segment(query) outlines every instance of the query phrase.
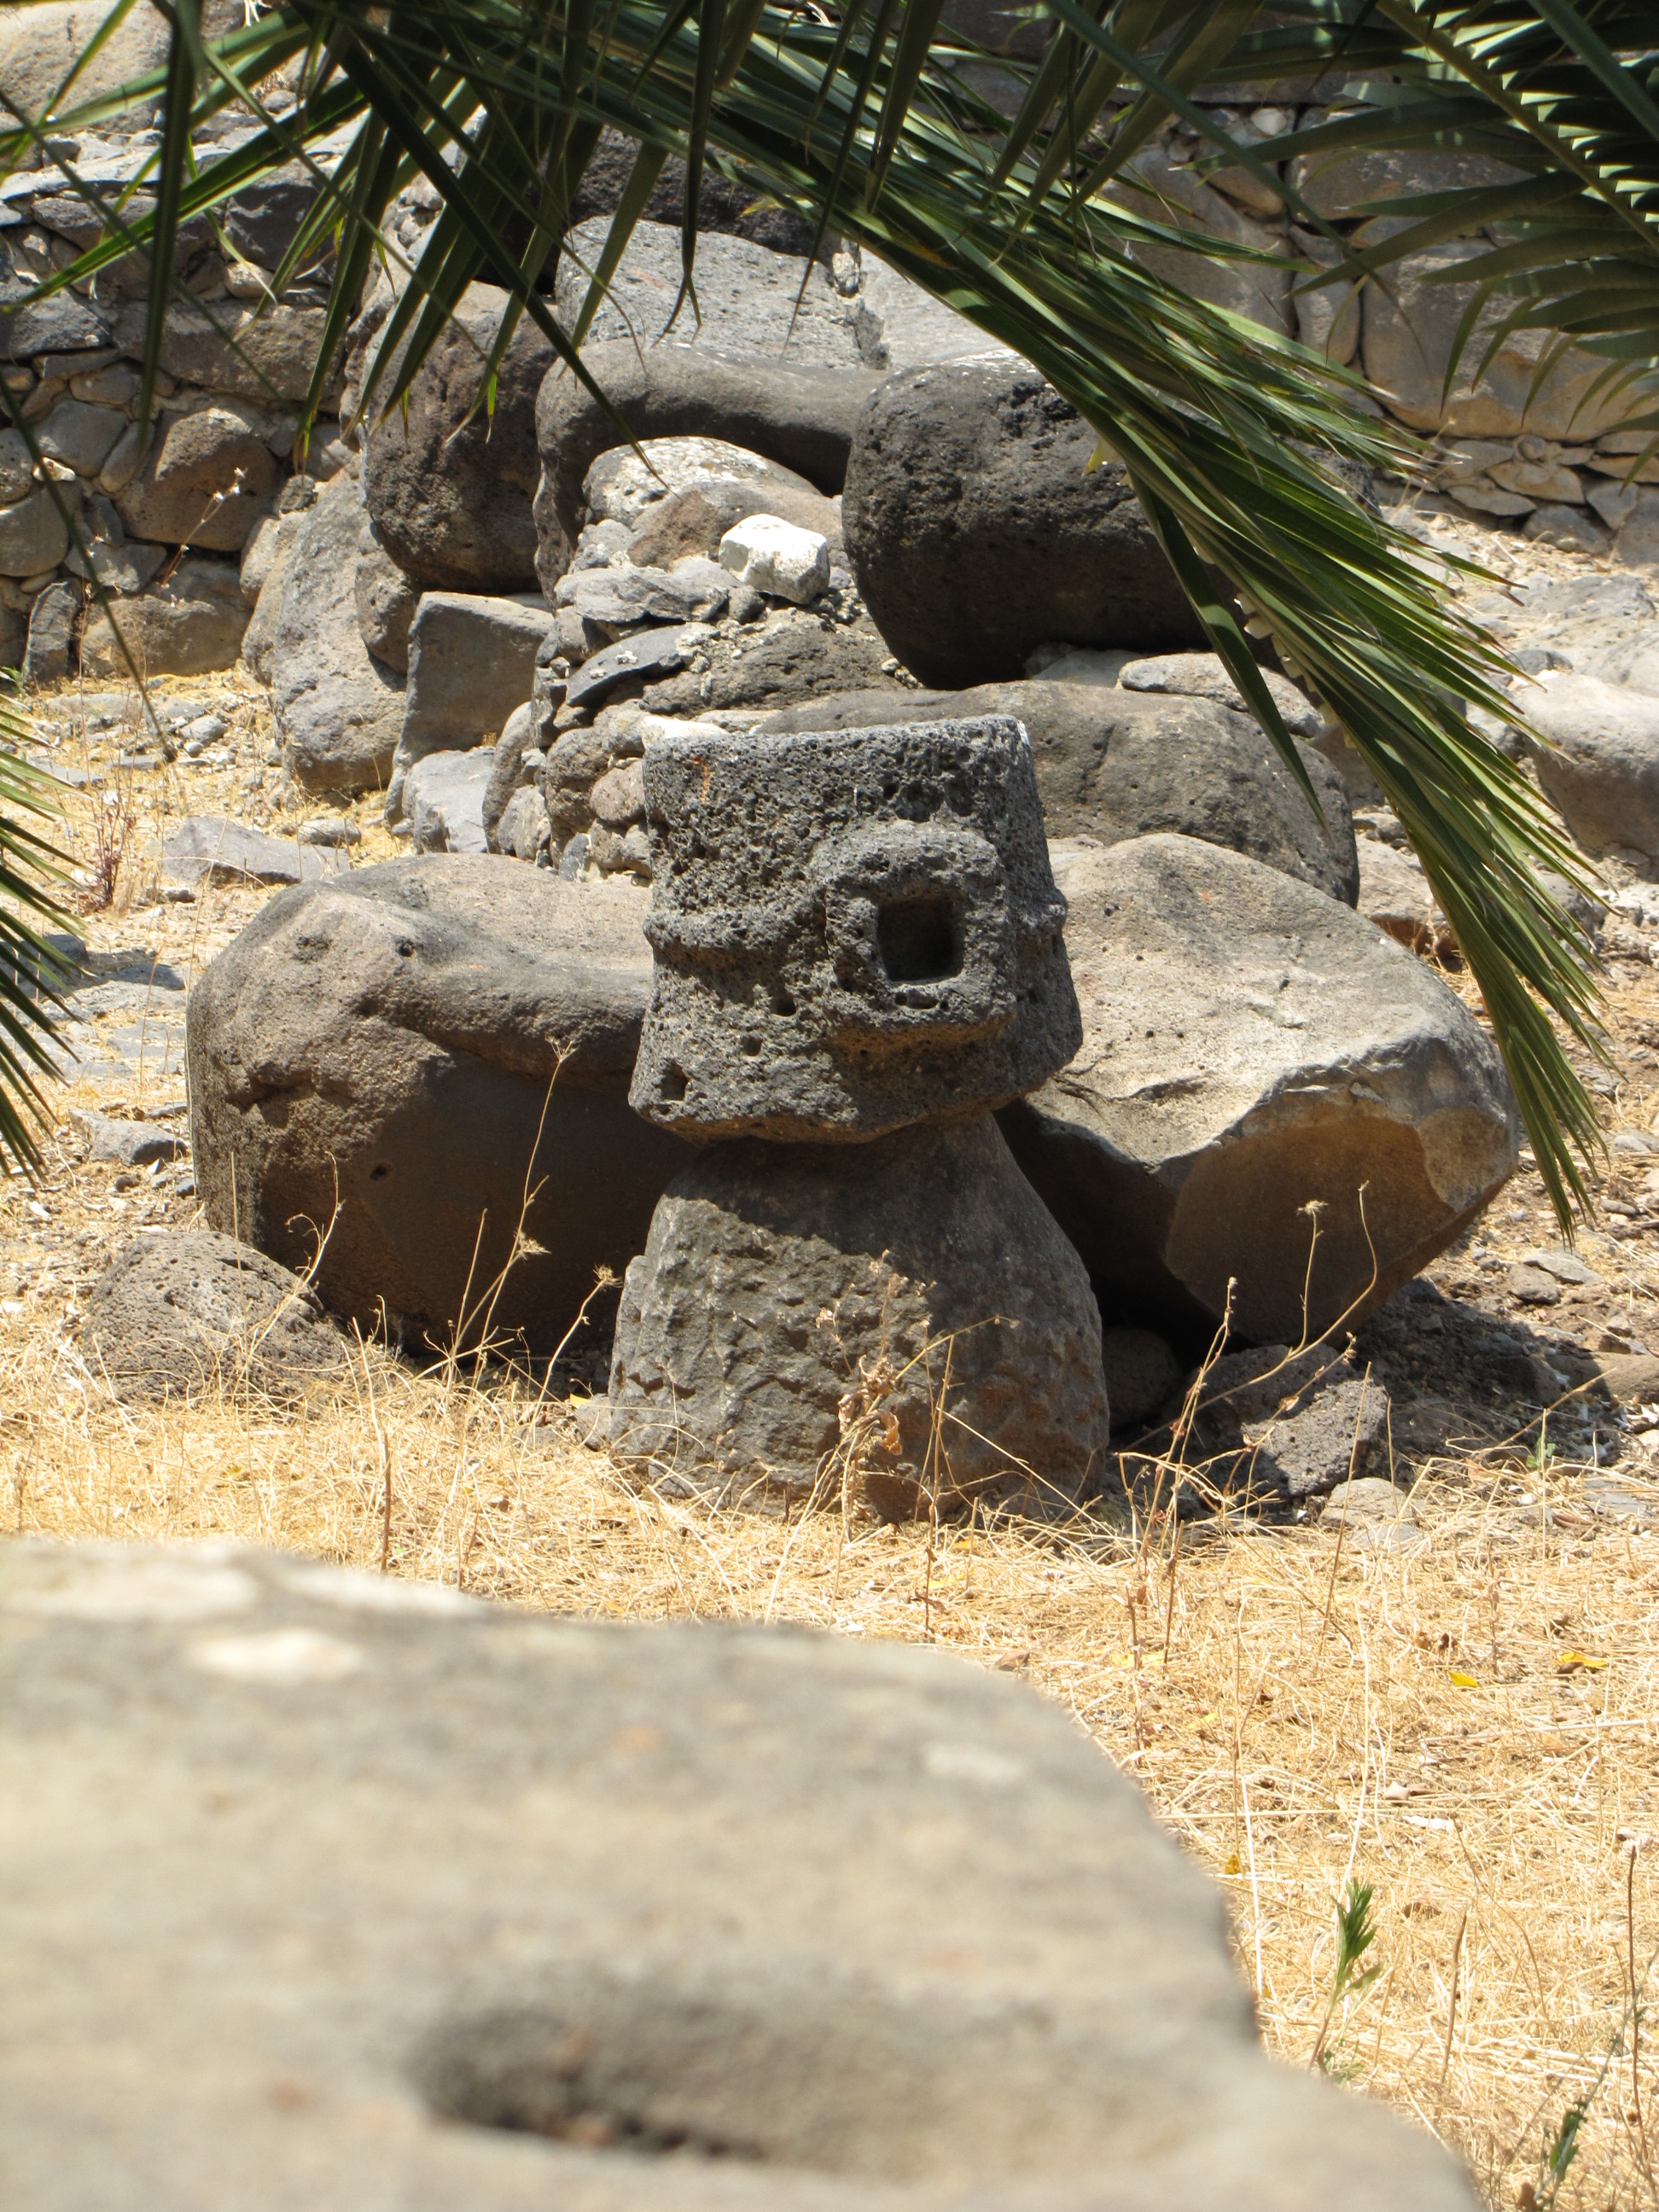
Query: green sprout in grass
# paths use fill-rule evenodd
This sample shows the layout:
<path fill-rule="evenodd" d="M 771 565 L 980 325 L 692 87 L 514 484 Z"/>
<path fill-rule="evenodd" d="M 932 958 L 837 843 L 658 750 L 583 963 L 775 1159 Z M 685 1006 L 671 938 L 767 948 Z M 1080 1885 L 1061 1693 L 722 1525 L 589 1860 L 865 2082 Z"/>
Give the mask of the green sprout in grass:
<path fill-rule="evenodd" d="M 1351 1879 L 1337 1911 L 1337 1954 L 1328 2004 L 1309 2063 L 1310 2067 L 1346 2078 L 1351 2070 L 1339 2068 L 1328 2046 L 1331 2028 L 1339 2006 L 1360 1996 L 1374 1984 L 1382 1971 L 1380 1965 L 1364 1966 L 1364 1960 L 1376 1936 L 1371 1916 L 1373 1887 Z"/>

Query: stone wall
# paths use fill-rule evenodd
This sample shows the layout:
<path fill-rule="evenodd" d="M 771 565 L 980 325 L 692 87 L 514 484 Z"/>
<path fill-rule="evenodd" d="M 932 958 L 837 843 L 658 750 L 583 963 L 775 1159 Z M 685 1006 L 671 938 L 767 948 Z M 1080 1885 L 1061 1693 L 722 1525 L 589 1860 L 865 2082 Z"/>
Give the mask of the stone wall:
<path fill-rule="evenodd" d="M 33 681 L 125 668 L 112 621 L 143 672 L 197 674 L 246 657 L 268 678 L 285 561 L 316 487 L 351 457 L 326 416 L 302 455 L 295 437 L 320 331 L 328 267 L 307 269 L 270 304 L 271 276 L 311 206 L 314 184 L 298 168 L 240 194 L 222 210 L 222 240 L 199 219 L 180 234 L 176 271 L 187 294 L 167 310 L 155 418 L 145 441 L 136 422 L 149 266 L 138 255 L 41 302 L 27 294 L 94 240 L 94 220 L 58 165 L 70 162 L 83 185 L 113 197 L 130 183 L 156 141 L 153 117 L 140 110 L 106 137 L 53 141 L 54 157 L 0 190 L 0 374 L 46 458 L 39 468 L 18 430 L 0 430 L 0 665 L 21 665 Z M 1646 437 L 1621 428 L 1631 403 L 1594 386 L 1600 365 L 1570 351 L 1538 381 L 1539 337 L 1507 337 L 1478 380 L 1479 331 L 1449 389 L 1445 368 L 1472 287 L 1435 281 L 1484 250 L 1480 235 L 1453 238 L 1391 270 L 1385 282 L 1292 297 L 1297 258 L 1334 264 L 1336 247 L 1293 222 L 1281 191 L 1245 169 L 1206 167 L 1205 141 L 1177 123 L 1139 155 L 1118 191 L 1126 207 L 1262 249 L 1276 265 L 1205 263 L 1173 249 L 1146 248 L 1146 258 L 1174 281 L 1364 372 L 1381 411 L 1434 440 L 1426 484 L 1463 511 L 1550 542 L 1646 562 L 1659 552 L 1658 462 L 1624 481 Z M 461 432 L 469 343 L 431 396 L 416 387 L 407 423 L 430 428 L 429 448 L 380 440 L 368 454 L 360 597 L 399 603 L 390 634 L 373 618 L 362 635 L 375 659 L 401 676 L 409 618 L 420 589 L 534 592 L 532 396 L 552 355 L 526 325 L 496 419 Z M 711 266 L 705 290 L 726 319 L 705 340 L 752 356 L 789 341 L 793 359 L 847 372 L 900 369 L 1001 350 L 896 274 L 853 251 L 830 253 L 801 291 L 800 230 L 712 179 L 704 197 Z M 1462 155 L 1380 153 L 1293 162 L 1287 180 L 1345 236 L 1367 235 L 1359 210 L 1380 199 L 1493 183 L 1503 173 L 1491 160 Z M 1284 182 L 1273 142 L 1323 117 L 1319 85 L 1267 87 L 1272 101 L 1224 113 Z M 634 322 L 648 314 L 678 246 L 667 222 L 647 221 L 618 275 L 619 299 Z M 387 229 L 404 254 L 416 253 L 436 211 L 436 193 L 422 180 L 393 208 Z M 580 212 L 602 221 L 623 172 L 604 148 Z M 0 80 L 28 92 L 29 58 L 16 36 L 0 52 Z M 87 539 L 94 574 L 116 599 L 111 613 L 90 603 L 71 521 Z M 356 368 L 392 295 L 383 277 L 359 325 Z M 200 150 L 222 151 L 253 126 L 226 116 Z M 69 36 L 76 10 L 36 9 L 43 36 Z M 327 391 L 331 408 L 352 401 L 343 358 Z M 572 266 L 557 305 L 574 314 L 584 288 Z M 248 635 L 249 617 L 274 574 L 267 612 Z M 461 532 L 443 507 L 477 507 Z M 627 328 L 615 308 L 594 343 Z M 132 65 L 152 58 L 140 37 Z"/>
<path fill-rule="evenodd" d="M 9 179 L 0 194 L 0 376 L 45 457 L 38 466 L 20 429 L 0 430 L 0 665 L 21 666 L 37 682 L 70 673 L 79 655 L 92 672 L 116 671 L 122 664 L 107 616 L 94 610 L 83 585 L 88 567 L 117 599 L 117 617 L 142 671 L 191 673 L 230 664 L 240 649 L 251 607 L 240 574 L 246 552 L 298 468 L 327 477 L 345 459 L 332 419 L 320 420 L 307 454 L 296 447 L 299 417 L 321 337 L 327 269 L 306 270 L 262 314 L 272 274 L 310 208 L 314 185 L 296 170 L 234 198 L 220 213 L 225 252 L 201 218 L 183 227 L 174 265 L 186 293 L 167 309 L 153 422 L 146 437 L 138 429 L 139 369 L 148 325 L 149 259 L 135 254 L 43 301 L 27 296 L 97 240 L 97 222 L 57 164 L 71 164 L 82 186 L 113 199 L 129 185 L 155 144 L 156 133 L 142 112 L 123 134 L 52 142 L 57 161 Z M 233 119 L 200 150 L 216 153 L 252 132 L 252 125 Z M 73 544 L 76 526 L 90 557 Z"/>

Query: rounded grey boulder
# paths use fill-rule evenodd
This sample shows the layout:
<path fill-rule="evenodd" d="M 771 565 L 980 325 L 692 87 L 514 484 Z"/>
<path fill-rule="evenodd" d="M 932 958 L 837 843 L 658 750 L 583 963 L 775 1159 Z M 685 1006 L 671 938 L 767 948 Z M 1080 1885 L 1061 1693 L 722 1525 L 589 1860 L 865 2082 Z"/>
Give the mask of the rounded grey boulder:
<path fill-rule="evenodd" d="M 1102 848 L 1055 845 L 1054 873 L 1070 906 L 1066 935 L 1085 1037 L 1075 1063 L 1000 1118 L 1014 1155 L 1083 1255 L 1106 1317 L 1202 1340 L 1231 1304 L 1233 1328 L 1245 1340 L 1298 1343 L 1310 1335 L 1382 1303 L 1455 1238 L 1510 1177 L 1518 1157 L 1520 1116 L 1494 1044 L 1455 994 L 1423 963 L 1359 915 L 1273 869 L 1191 838 L 1158 836 Z"/>
<path fill-rule="evenodd" d="M 858 421 L 848 463 L 843 511 L 845 541 L 860 592 L 890 647 L 924 684 L 956 687 L 1018 676 L 1029 654 L 1048 641 L 1153 651 L 1204 642 L 1200 626 L 1119 465 L 1088 470 L 1097 432 L 1026 363 L 955 362 L 889 377 L 871 396 Z"/>
<path fill-rule="evenodd" d="M 686 1155 L 683 1146 L 633 1115 L 625 1099 L 650 981 L 642 892 L 620 885 L 575 886 L 495 858 L 435 855 L 368 868 L 279 894 L 204 972 L 188 1000 L 187 1041 L 197 1185 L 210 1223 L 301 1268 L 322 1248 L 314 1283 L 327 1306 L 371 1328 L 385 1315 L 393 1334 L 446 1343 L 463 1322 L 550 1349 L 572 1325 L 602 1266 L 617 1275 L 643 1244 L 655 1200 Z"/>
<path fill-rule="evenodd" d="M 1542 671 L 1533 684 L 1516 686 L 1516 700 L 1542 743 L 1528 732 L 1527 750 L 1540 783 L 1581 845 L 1593 854 L 1617 847 L 1659 859 L 1659 699 L 1574 671 Z"/>
<path fill-rule="evenodd" d="M 629 1267 L 617 1324 L 610 1389 L 611 1449 L 655 1462 L 657 1473 L 752 1507 L 834 1496 L 845 1479 L 893 1517 L 983 1496 L 1018 1499 L 1028 1511 L 1074 1498 L 1103 1477 L 1109 1425 L 1097 1315 L 1083 1266 L 1015 1165 L 993 1119 L 910 1127 L 866 1145 L 781 1146 L 755 1142 L 712 1146 L 676 1178 L 656 1210 L 645 1253 Z"/>
<path fill-rule="evenodd" d="M 512 592 L 536 588 L 536 529 L 531 505 L 539 476 L 534 419 L 538 392 L 555 355 L 545 339 L 528 319 L 520 322 L 499 366 L 491 410 L 477 404 L 483 367 L 509 300 L 495 287 L 470 286 L 410 385 L 404 403 L 371 424 L 362 477 L 369 515 L 386 556 L 422 589 L 486 593 Z"/>
<path fill-rule="evenodd" d="M 930 690 L 896 698 L 891 692 L 848 691 L 775 711 L 756 726 L 760 732 L 848 729 L 891 724 L 901 717 L 1012 715 L 1028 733 L 1045 823 L 1050 838 L 1090 837 L 1105 845 L 1149 834 L 1174 833 L 1228 847 L 1353 905 L 1360 886 L 1358 860 L 1347 793 L 1337 771 L 1308 744 L 1297 747 L 1321 805 L 1322 823 L 1254 719 L 1200 697 L 1141 693 L 1092 683 L 1038 678 L 953 691 Z"/>
<path fill-rule="evenodd" d="M 651 744 L 642 763 L 654 890 L 647 930 L 655 957 L 653 995 L 630 1095 L 638 1111 L 696 1138 L 867 1139 L 927 1117 L 985 1110 L 1030 1089 L 1071 1059 L 1080 1033 L 1060 933 L 1066 913 L 1049 869 L 1029 744 L 1006 718 L 804 736 L 729 736 L 692 730 Z"/>
<path fill-rule="evenodd" d="M 313 505 L 301 515 L 292 555 L 265 586 L 279 593 L 271 655 L 272 704 L 289 773 L 307 792 L 356 792 L 384 787 L 390 775 L 406 708 L 404 679 L 369 653 L 358 617 L 354 587 L 363 511 L 356 473 L 344 472 L 324 486 Z"/>

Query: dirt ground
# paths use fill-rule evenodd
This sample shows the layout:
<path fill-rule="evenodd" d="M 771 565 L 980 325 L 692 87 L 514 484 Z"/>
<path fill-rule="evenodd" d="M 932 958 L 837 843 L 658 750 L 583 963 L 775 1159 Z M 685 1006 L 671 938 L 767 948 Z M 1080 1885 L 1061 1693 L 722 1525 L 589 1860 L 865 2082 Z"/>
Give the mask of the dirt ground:
<path fill-rule="evenodd" d="M 1139 1780 L 1170 1831 L 1223 1883 L 1269 2048 L 1307 2065 L 1330 2005 L 1338 1900 L 1355 1881 L 1372 1887 L 1376 1979 L 1331 2013 L 1323 2062 L 1359 2093 L 1383 2098 L 1461 2152 L 1492 2204 L 1601 2208 L 1653 2203 L 1659 2121 L 1647 2018 L 1659 1940 L 1659 1738 L 1654 1711 L 1659 1511 L 1659 1150 L 1611 1152 L 1564 1273 L 1516 1266 L 1534 1251 L 1561 1261 L 1559 1234 L 1529 1164 L 1463 1243 L 1359 1332 L 1354 1356 L 1389 1385 L 1401 1520 L 1365 1528 L 1150 1515 L 1133 1524 L 884 1526 L 852 1510 L 782 1523 L 659 1498 L 580 1443 L 571 1411 L 522 1376 L 442 1362 L 424 1372 L 371 1344 L 294 1412 L 230 1389 L 198 1406 L 114 1404 L 80 1355 L 81 1303 L 114 1251 L 143 1226 L 195 1218 L 188 1164 L 136 1172 L 88 1163 L 70 1109 L 179 1121 L 185 1102 L 182 1013 L 187 985 L 269 895 L 249 888 L 153 903 L 155 838 L 185 814 L 220 814 L 288 830 L 313 807 L 282 813 L 263 693 L 228 675 L 154 687 L 226 720 L 198 762 L 132 769 L 136 700 L 83 738 L 69 698 L 41 702 L 43 750 L 94 779 L 72 802 L 70 852 L 87 874 L 119 830 L 113 901 L 82 923 L 97 975 L 41 1180 L 0 1186 L 0 1525 L 15 1533 L 145 1538 L 230 1534 L 565 1612 L 799 1620 L 842 1634 L 927 1639 L 1029 1680 Z M 1614 1068 L 1597 1077 L 1607 1131 L 1635 1145 L 1659 1116 L 1659 989 L 1647 951 L 1631 938 L 1607 972 Z M 396 850 L 365 802 L 356 865 Z"/>

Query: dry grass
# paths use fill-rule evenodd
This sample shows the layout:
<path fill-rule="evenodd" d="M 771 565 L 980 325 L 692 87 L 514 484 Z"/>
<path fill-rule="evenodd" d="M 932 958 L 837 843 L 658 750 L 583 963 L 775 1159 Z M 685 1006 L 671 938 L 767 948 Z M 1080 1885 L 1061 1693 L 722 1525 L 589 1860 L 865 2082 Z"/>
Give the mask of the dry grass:
<path fill-rule="evenodd" d="M 1637 2097 L 1627 2031 L 1632 1965 L 1641 1989 L 1659 1934 L 1654 1669 L 1654 1592 L 1659 1586 L 1659 1438 L 1628 1437 L 1619 1482 L 1656 1509 L 1652 1525 L 1596 1517 L 1577 1468 L 1497 1449 L 1417 1461 L 1413 1500 L 1428 1546 L 1396 1555 L 1337 1543 L 1320 1528 L 1206 1524 L 1119 1533 L 981 1525 L 896 1530 L 828 1513 L 791 1525 L 660 1499 L 577 1443 L 565 1413 L 494 1377 L 419 1376 L 374 1347 L 301 1418 L 231 1395 L 193 1406 L 118 1407 L 87 1371 L 78 1346 L 78 1295 L 133 1229 L 190 1216 L 153 1181 L 79 1167 L 62 1148 L 38 1188 L 0 1188 L 0 1529 L 66 1537 L 232 1535 L 369 1566 L 442 1579 L 521 1605 L 626 1619 L 674 1615 L 801 1621 L 845 1634 L 933 1640 L 973 1662 L 1024 1674 L 1140 1782 L 1169 1829 L 1231 1895 L 1241 1969 L 1257 1990 L 1267 2041 L 1291 2063 L 1307 2063 L 1328 2008 L 1340 1896 L 1353 1879 L 1375 1887 L 1376 1982 L 1334 2013 L 1328 2062 L 1461 2149 L 1493 2206 L 1550 2200 L 1543 2154 L 1577 2100 L 1591 2097 L 1576 2158 L 1554 2200 L 1563 2212 L 1650 2204 L 1659 2128 L 1644 2032 Z M 233 724 L 222 766 L 147 772 L 112 908 L 88 919 L 88 940 L 194 974 L 262 903 L 252 890 L 213 890 L 191 906 L 144 906 L 149 841 L 193 811 L 284 828 L 274 785 L 249 788 L 269 737 L 264 700 L 239 676 L 161 688 L 210 696 Z M 1659 1346 L 1650 1237 L 1610 1218 L 1581 1243 L 1603 1287 L 1566 1293 L 1551 1322 L 1589 1341 L 1612 1322 Z M 1528 1173 L 1481 1224 L 1495 1257 L 1449 1254 L 1435 1272 L 1449 1292 L 1504 1313 L 1507 1258 L 1554 1233 Z M 1659 1102 L 1652 970 L 1623 969 L 1612 993 L 1622 1083 L 1610 1119 L 1645 1127 Z M 183 1093 L 176 1038 L 64 1103 L 134 1111 Z M 95 857 L 92 794 L 72 807 L 77 861 Z M 371 800 L 358 807 L 363 861 L 390 850 Z M 1646 1164 L 1624 1163 L 1603 1186 L 1635 1201 Z"/>
<path fill-rule="evenodd" d="M 1645 2204 L 1654 2194 L 1644 2142 L 1659 2128 L 1645 2057 L 1638 2107 L 1626 2040 L 1604 2075 L 1626 2013 L 1631 1956 L 1642 1986 L 1659 1926 L 1645 1829 L 1659 1826 L 1653 1698 L 1659 1534 L 1589 1513 L 1577 1471 L 1502 1457 L 1426 1468 L 1413 1494 L 1429 1545 L 1399 1556 L 1341 1545 L 1316 1528 L 1193 1528 L 1116 1534 L 982 1525 L 898 1529 L 823 1513 L 791 1525 L 662 1500 L 576 1443 L 568 1417 L 515 1384 L 483 1388 L 465 1374 L 417 1376 L 373 1347 L 297 1421 L 250 1403 L 118 1408 L 89 1377 L 77 1352 L 18 1311 L 0 1319 L 0 1355 L 11 1378 L 0 1440 L 7 1528 L 64 1537 L 233 1535 L 374 1567 L 381 1561 L 390 1470 L 390 1567 L 536 1607 L 635 1620 L 670 1614 L 805 1622 L 844 1634 L 933 1640 L 975 1662 L 1023 1674 L 1139 1779 L 1169 1828 L 1231 1894 L 1242 1970 L 1257 1988 L 1267 2041 L 1291 2063 L 1306 2063 L 1328 2005 L 1338 1897 L 1352 1878 L 1374 1885 L 1380 1978 L 1335 2013 L 1329 2057 L 1337 2071 L 1415 2117 L 1464 2154 L 1493 2204 L 1527 2203 L 1548 2142 L 1577 2099 L 1595 2093 L 1560 2207 Z M 1638 1444 L 1626 1487 L 1659 1502 L 1659 1456 Z"/>

